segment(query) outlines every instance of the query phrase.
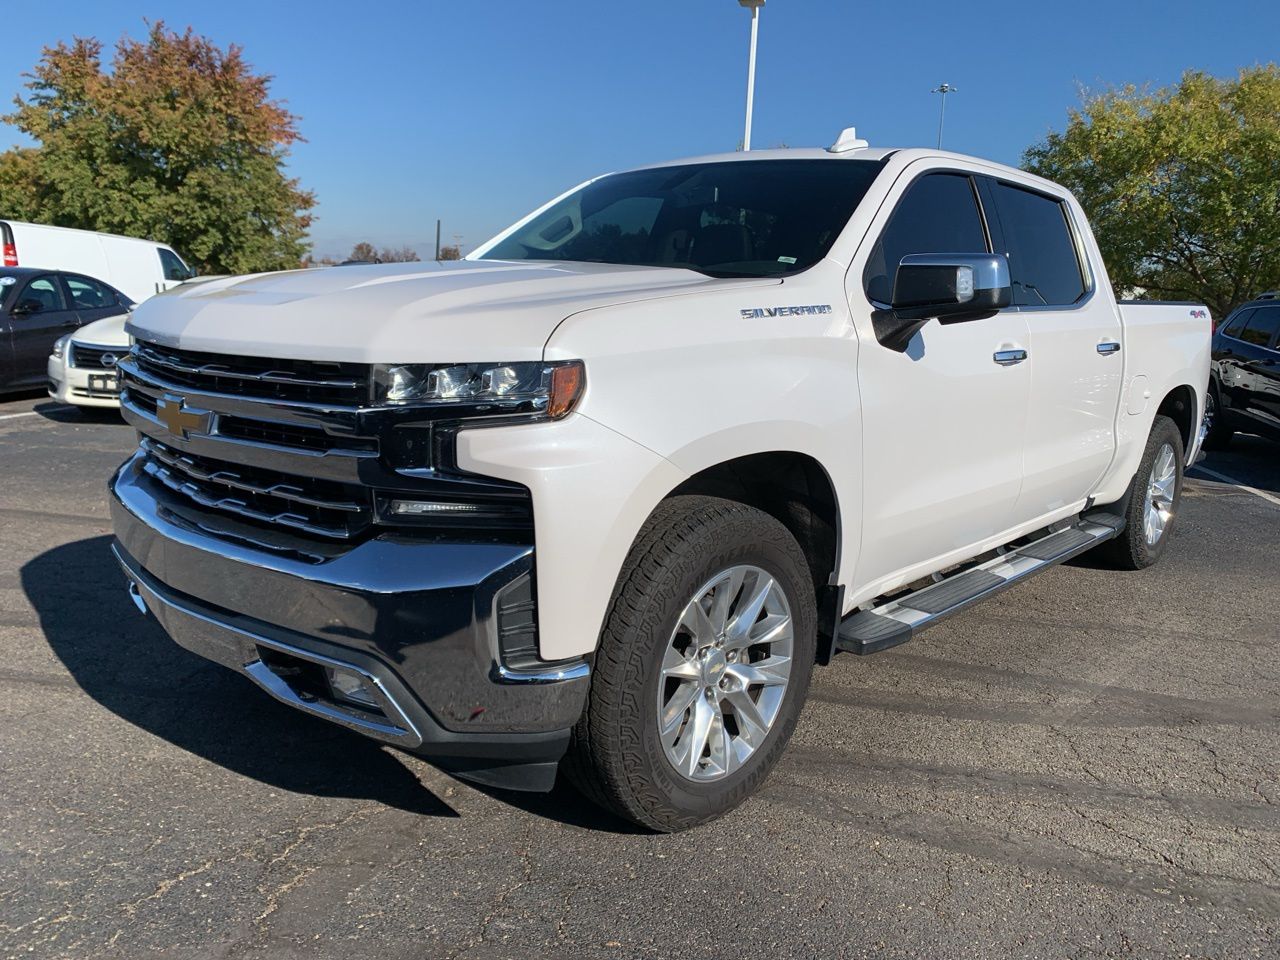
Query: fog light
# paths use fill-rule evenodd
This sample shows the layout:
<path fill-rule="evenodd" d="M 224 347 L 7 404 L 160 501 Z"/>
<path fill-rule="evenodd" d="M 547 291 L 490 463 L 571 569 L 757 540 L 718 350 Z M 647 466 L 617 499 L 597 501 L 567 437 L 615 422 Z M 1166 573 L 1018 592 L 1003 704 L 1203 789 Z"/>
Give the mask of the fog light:
<path fill-rule="evenodd" d="M 476 504 L 449 502 L 406 500 L 393 500 L 390 505 L 391 513 L 397 515 L 417 516 L 426 515 L 454 515 L 481 512 L 484 507 Z"/>
<path fill-rule="evenodd" d="M 327 667 L 325 671 L 330 688 L 335 698 L 375 709 L 379 709 L 379 702 L 371 683 L 366 677 L 361 674 L 339 668 Z"/>

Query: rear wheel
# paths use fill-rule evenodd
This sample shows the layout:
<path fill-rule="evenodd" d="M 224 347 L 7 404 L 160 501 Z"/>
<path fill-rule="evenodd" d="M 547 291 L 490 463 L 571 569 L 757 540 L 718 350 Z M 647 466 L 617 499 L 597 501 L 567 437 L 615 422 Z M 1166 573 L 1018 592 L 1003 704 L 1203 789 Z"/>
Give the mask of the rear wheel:
<path fill-rule="evenodd" d="M 1126 525 L 1120 535 L 1097 548 L 1097 555 L 1124 569 L 1142 569 L 1155 563 L 1163 552 L 1169 538 L 1180 502 L 1183 481 L 1184 449 L 1182 437 L 1177 425 L 1168 417 L 1156 416 L 1141 462 L 1133 482 L 1125 515 Z"/>
<path fill-rule="evenodd" d="M 645 524 L 621 574 L 596 657 L 587 708 L 576 729 L 564 770 L 586 795 L 624 817 L 658 831 L 682 830 L 718 817 L 740 803 L 762 783 L 790 737 L 806 693 L 815 656 L 816 611 L 812 577 L 800 546 L 780 522 L 755 508 L 716 498 L 687 496 L 666 500 Z"/>

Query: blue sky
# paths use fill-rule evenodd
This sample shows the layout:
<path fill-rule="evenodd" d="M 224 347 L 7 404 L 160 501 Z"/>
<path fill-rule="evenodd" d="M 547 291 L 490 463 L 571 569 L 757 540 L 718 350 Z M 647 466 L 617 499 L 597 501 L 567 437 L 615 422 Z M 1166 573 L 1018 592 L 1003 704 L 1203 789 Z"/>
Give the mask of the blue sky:
<path fill-rule="evenodd" d="M 256 70 L 274 75 L 273 92 L 299 116 L 306 142 L 295 149 L 290 168 L 320 199 L 312 236 L 318 254 L 345 253 L 360 238 L 382 245 L 410 244 L 430 256 L 436 217 L 443 218 L 445 241 L 458 233 L 468 249 L 552 195 L 593 174 L 673 157 L 734 149 L 741 139 L 749 16 L 734 0 L 522 0 L 382 2 L 169 2 L 165 0 L 64 0 L 50 4 L 15 0 L 0 29 L 0 101 L 9 101 L 46 44 L 78 34 L 107 41 L 144 33 L 143 17 L 194 28 L 222 45 L 239 43 Z M 826 144 L 848 123 L 878 146 L 934 143 L 939 99 L 928 92 L 942 80 L 959 87 L 947 106 L 946 147 L 1015 164 L 1026 146 L 1062 125 L 1081 85 L 1169 84 L 1189 67 L 1229 76 L 1241 67 L 1278 58 L 1280 3 L 1275 0 L 1035 3 L 988 0 L 980 4 L 854 0 L 768 0 L 761 17 L 753 146 Z M 20 141 L 15 129 L 0 125 L 0 149 Z"/>

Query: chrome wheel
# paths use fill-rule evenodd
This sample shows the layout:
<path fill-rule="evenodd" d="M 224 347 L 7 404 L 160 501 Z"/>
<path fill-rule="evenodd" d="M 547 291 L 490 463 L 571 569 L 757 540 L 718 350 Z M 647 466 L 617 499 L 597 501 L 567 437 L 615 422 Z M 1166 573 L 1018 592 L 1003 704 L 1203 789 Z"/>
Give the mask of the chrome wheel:
<path fill-rule="evenodd" d="M 1174 449 L 1168 442 L 1159 448 L 1154 459 L 1145 499 L 1144 524 L 1145 535 L 1148 546 L 1154 546 L 1159 542 L 1173 517 L 1175 505 L 1174 500 L 1177 482 L 1177 464 Z"/>
<path fill-rule="evenodd" d="M 667 759 L 679 774 L 696 782 L 724 778 L 740 768 L 763 743 L 779 713 L 790 678 L 794 641 L 794 627 L 790 606 L 778 581 L 766 571 L 751 565 L 737 565 L 718 574 L 700 587 L 684 608 L 665 649 L 657 696 L 657 730 Z"/>

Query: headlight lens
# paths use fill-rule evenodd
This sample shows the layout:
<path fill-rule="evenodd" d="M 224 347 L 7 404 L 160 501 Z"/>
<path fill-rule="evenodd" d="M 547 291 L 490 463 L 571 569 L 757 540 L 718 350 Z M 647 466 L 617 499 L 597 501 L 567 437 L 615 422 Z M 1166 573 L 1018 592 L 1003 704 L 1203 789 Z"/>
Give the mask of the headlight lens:
<path fill-rule="evenodd" d="M 62 359 L 65 355 L 68 343 L 69 343 L 72 335 L 68 334 L 58 339 L 54 344 L 52 350 L 52 354 L 55 358 Z"/>
<path fill-rule="evenodd" d="M 378 401 L 391 404 L 422 405 L 444 405 L 463 404 L 477 407 L 476 415 L 497 415 L 512 413 L 559 418 L 570 412 L 580 396 L 585 385 L 585 372 L 581 361 L 554 362 L 524 361 L 521 362 L 439 365 L 417 364 L 379 365 L 374 372 Z"/>

